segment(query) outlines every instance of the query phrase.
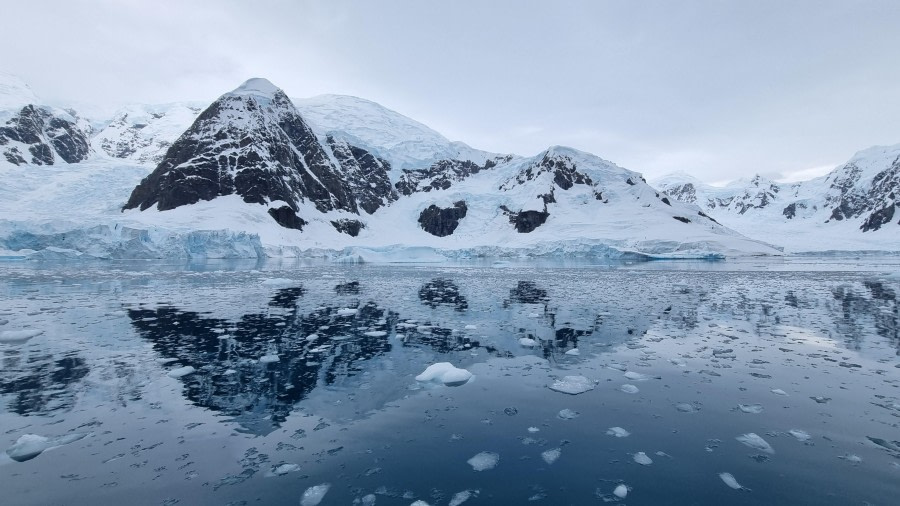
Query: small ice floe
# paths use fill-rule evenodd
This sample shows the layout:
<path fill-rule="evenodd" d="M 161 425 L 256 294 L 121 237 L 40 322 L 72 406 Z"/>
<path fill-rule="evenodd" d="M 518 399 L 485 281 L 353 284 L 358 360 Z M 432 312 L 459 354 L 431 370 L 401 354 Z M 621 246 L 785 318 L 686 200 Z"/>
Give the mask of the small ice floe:
<path fill-rule="evenodd" d="M 801 442 L 805 442 L 811 439 L 811 435 L 802 430 L 796 429 L 792 429 L 787 432 L 796 439 Z"/>
<path fill-rule="evenodd" d="M 769 443 L 755 433 L 748 433 L 736 437 L 736 440 L 749 447 L 770 454 L 776 453 Z"/>
<path fill-rule="evenodd" d="M 410 504 L 412 505 L 409 506 L 430 506 L 429 503 L 426 502 L 422 500 L 417 500 Z"/>
<path fill-rule="evenodd" d="M 578 375 L 579 376 L 566 376 L 561 379 L 555 380 L 549 387 L 551 390 L 572 395 L 580 394 L 594 389 L 595 387 L 594 383 L 586 377 Z"/>
<path fill-rule="evenodd" d="M 764 407 L 760 404 L 739 404 L 738 409 L 744 413 L 754 414 L 758 414 L 764 411 Z"/>
<path fill-rule="evenodd" d="M 679 359 L 670 359 L 669 362 L 678 367 L 686 367 L 687 363 L 683 360 Z"/>
<path fill-rule="evenodd" d="M 579 349 L 575 348 L 572 349 L 565 352 L 565 355 L 572 356 L 578 356 L 581 354 L 580 353 Z"/>
<path fill-rule="evenodd" d="M 624 484 L 620 484 L 614 489 L 613 494 L 620 499 L 625 499 L 629 491 L 629 487 Z"/>
<path fill-rule="evenodd" d="M 555 449 L 548 450 L 541 453 L 542 458 L 548 465 L 552 465 L 557 460 L 558 460 L 561 455 L 561 448 L 553 448 Z"/>
<path fill-rule="evenodd" d="M 789 395 L 784 390 L 776 388 L 777 389 L 771 389 L 771 392 L 777 395 L 785 396 Z"/>
<path fill-rule="evenodd" d="M 623 372 L 627 372 L 627 366 L 622 364 L 616 363 L 611 363 L 606 366 L 611 369 L 616 370 Z"/>
<path fill-rule="evenodd" d="M 653 463 L 652 459 L 643 452 L 638 452 L 633 455 L 633 460 L 637 463 L 645 466 L 650 465 Z"/>
<path fill-rule="evenodd" d="M 862 462 L 862 458 L 854 454 L 848 454 L 850 453 L 837 457 L 853 464 L 858 464 Z"/>
<path fill-rule="evenodd" d="M 264 364 L 268 363 L 272 363 L 279 362 L 280 358 L 277 354 L 267 354 L 259 358 L 259 362 Z"/>
<path fill-rule="evenodd" d="M 307 336 L 306 336 L 305 340 L 308 341 L 313 341 L 319 338 L 318 334 L 314 333 Z"/>
<path fill-rule="evenodd" d="M 306 489 L 303 494 L 300 501 L 301 506 L 315 506 L 319 505 L 330 488 L 330 483 L 324 483 L 319 485 L 313 486 Z"/>
<path fill-rule="evenodd" d="M 558 418 L 566 420 L 574 419 L 580 415 L 579 411 L 575 411 L 567 408 L 562 410 L 558 412 Z"/>
<path fill-rule="evenodd" d="M 628 384 L 624 384 L 620 387 L 620 391 L 630 394 L 635 394 L 639 392 L 639 388 L 634 385 Z"/>
<path fill-rule="evenodd" d="M 533 347 L 537 345 L 537 341 L 536 340 L 531 338 L 524 337 L 519 339 L 519 342 L 520 346 L 529 348 Z"/>
<path fill-rule="evenodd" d="M 226 369 L 228 370 L 224 371 L 223 375 L 232 375 L 237 373 L 237 370 L 233 369 Z"/>
<path fill-rule="evenodd" d="M 619 427 L 612 427 L 607 430 L 606 434 L 614 437 L 621 438 L 628 437 L 631 433 L 623 428 Z"/>
<path fill-rule="evenodd" d="M 831 399 L 832 398 L 821 396 L 812 396 L 809 398 L 820 404 L 824 404 L 828 403 Z"/>
<path fill-rule="evenodd" d="M 719 474 L 720 479 L 729 487 L 736 490 L 748 490 L 741 486 L 737 481 L 731 473 L 723 472 Z"/>
<path fill-rule="evenodd" d="M 358 309 L 354 308 L 342 308 L 337 310 L 337 314 L 340 316 L 347 316 L 356 315 L 358 311 Z"/>
<path fill-rule="evenodd" d="M 693 413 L 699 410 L 692 404 L 688 403 L 678 403 L 674 406 L 679 412 L 688 413 Z"/>
<path fill-rule="evenodd" d="M 477 325 L 469 324 L 464 327 L 465 330 L 477 330 Z"/>
<path fill-rule="evenodd" d="M 541 430 L 537 427 L 535 427 L 531 426 L 533 427 L 528 427 L 528 429 L 527 429 L 529 433 L 536 433 L 540 431 Z"/>
<path fill-rule="evenodd" d="M 481 471 L 490 470 L 496 467 L 499 462 L 500 458 L 499 454 L 491 452 L 480 452 L 468 460 L 467 463 L 472 467 L 474 471 Z"/>
<path fill-rule="evenodd" d="M 194 367 L 190 366 L 186 366 L 174 369 L 167 372 L 167 376 L 174 378 L 179 378 L 193 373 L 196 371 Z"/>
<path fill-rule="evenodd" d="M 296 282 L 295 280 L 286 278 L 270 278 L 262 280 L 261 284 L 267 286 L 279 286 L 295 284 Z"/>
<path fill-rule="evenodd" d="M 369 337 L 383 337 L 387 335 L 387 332 L 383 331 L 367 331 L 369 332 L 364 332 L 363 335 Z"/>
<path fill-rule="evenodd" d="M 627 371 L 629 372 L 625 372 L 624 377 L 632 381 L 646 381 L 652 379 L 658 379 L 660 378 L 645 374 L 632 371 Z"/>
<path fill-rule="evenodd" d="M 454 367 L 450 362 L 441 362 L 429 366 L 422 373 L 415 377 L 416 381 L 425 382 L 440 382 L 447 386 L 459 386 L 468 382 L 473 376 L 468 370 Z"/>
<path fill-rule="evenodd" d="M 529 313 L 528 316 L 530 318 L 538 318 L 540 315 L 537 313 Z"/>
<path fill-rule="evenodd" d="M 301 467 L 297 464 L 291 463 L 283 463 L 271 469 L 265 476 L 267 477 L 282 476 L 290 473 L 299 471 Z"/>
<path fill-rule="evenodd" d="M 476 489 L 477 490 L 466 490 L 456 493 L 451 499 L 448 506 L 459 506 L 471 498 L 477 497 L 480 491 Z"/>
<path fill-rule="evenodd" d="M 36 336 L 43 334 L 44 330 L 28 329 L 21 330 L 14 330 L 0 331 L 0 343 L 16 344 L 25 342 Z"/>
<path fill-rule="evenodd" d="M 373 506 L 376 504 L 377 498 L 375 494 L 369 494 L 367 495 L 362 497 L 361 500 L 361 504 L 364 506 Z"/>
<path fill-rule="evenodd" d="M 19 437 L 15 443 L 6 450 L 6 454 L 13 460 L 17 462 L 24 462 L 33 459 L 45 451 L 77 441 L 89 435 L 88 433 L 74 433 L 54 438 L 50 438 L 34 434 L 25 434 Z"/>

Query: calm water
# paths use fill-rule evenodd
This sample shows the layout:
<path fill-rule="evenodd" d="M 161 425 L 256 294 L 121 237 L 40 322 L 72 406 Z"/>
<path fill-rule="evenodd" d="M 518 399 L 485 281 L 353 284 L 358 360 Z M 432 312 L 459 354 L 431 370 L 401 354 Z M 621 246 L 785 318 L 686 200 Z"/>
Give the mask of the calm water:
<path fill-rule="evenodd" d="M 43 265 L 0 263 L 0 503 L 22 505 L 75 504 L 300 504 L 307 488 L 329 484 L 321 504 L 461 505 L 538 503 L 543 504 L 898 504 L 900 493 L 900 311 L 898 260 L 804 260 L 789 262 L 662 263 L 618 265 L 504 263 L 446 267 L 218 264 L 178 266 L 153 264 Z M 457 388 L 414 378 L 436 362 L 449 362 L 475 375 Z M 564 376 L 584 376 L 592 389 L 574 396 L 548 388 Z M 485 451 L 486 469 L 478 471 L 467 461 Z"/>

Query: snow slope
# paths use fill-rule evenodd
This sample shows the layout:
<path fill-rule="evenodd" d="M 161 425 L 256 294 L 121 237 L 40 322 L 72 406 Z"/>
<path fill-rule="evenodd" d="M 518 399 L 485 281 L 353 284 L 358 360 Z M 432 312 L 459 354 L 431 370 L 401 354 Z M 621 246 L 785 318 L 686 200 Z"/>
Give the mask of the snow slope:
<path fill-rule="evenodd" d="M 724 187 L 709 186 L 684 174 L 670 175 L 653 182 L 656 186 L 677 200 L 695 204 L 721 223 L 750 237 L 765 237 L 766 241 L 783 246 L 790 252 L 833 251 L 900 251 L 900 213 L 894 213 L 900 188 L 900 145 L 873 147 L 856 153 L 847 163 L 837 167 L 827 175 L 807 181 L 794 183 L 778 183 L 759 176 L 734 182 Z"/>

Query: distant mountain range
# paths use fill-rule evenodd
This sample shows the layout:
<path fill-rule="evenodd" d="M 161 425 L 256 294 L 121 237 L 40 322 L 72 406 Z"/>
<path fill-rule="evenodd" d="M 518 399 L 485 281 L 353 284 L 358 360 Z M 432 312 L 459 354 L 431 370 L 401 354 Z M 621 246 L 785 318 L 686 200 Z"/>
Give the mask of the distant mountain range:
<path fill-rule="evenodd" d="M 532 157 L 491 153 L 449 140 L 424 125 L 364 99 L 333 95 L 293 100 L 266 79 L 252 79 L 208 105 L 193 103 L 130 106 L 105 119 L 79 117 L 77 111 L 45 106 L 18 78 L 0 75 L 0 256 L 46 258 L 106 258 L 316 256 L 341 261 L 427 261 L 476 256 L 583 256 L 651 258 L 688 258 L 780 254 L 778 234 L 754 232 L 757 217 L 772 226 L 802 227 L 810 236 L 809 246 L 789 250 L 897 250 L 894 215 L 898 148 L 884 148 L 835 170 L 842 172 L 824 183 L 785 186 L 755 178 L 740 188 L 718 189 L 675 176 L 660 182 L 661 194 L 637 174 L 588 153 L 556 145 Z M 843 226 L 840 247 L 828 243 L 832 223 Z"/>

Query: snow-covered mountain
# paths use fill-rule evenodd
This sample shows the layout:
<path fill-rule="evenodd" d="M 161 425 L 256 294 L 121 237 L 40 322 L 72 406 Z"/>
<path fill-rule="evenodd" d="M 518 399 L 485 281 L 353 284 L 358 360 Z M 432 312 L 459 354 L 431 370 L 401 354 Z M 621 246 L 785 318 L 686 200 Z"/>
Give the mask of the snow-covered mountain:
<path fill-rule="evenodd" d="M 676 200 L 697 205 L 709 215 L 725 225 L 751 237 L 765 237 L 767 241 L 784 246 L 792 252 L 829 251 L 900 250 L 900 213 L 895 213 L 900 195 L 900 145 L 873 147 L 856 153 L 848 162 L 835 168 L 827 175 L 807 181 L 792 183 L 778 183 L 759 176 L 734 182 L 724 187 L 716 187 L 705 184 L 683 173 L 671 175 L 654 181 L 655 185 Z"/>
<path fill-rule="evenodd" d="M 88 122 L 77 117 L 73 111 L 66 111 L 45 105 L 21 79 L 5 73 L 0 73 L 0 150 L 4 162 L 14 165 L 53 165 L 57 163 L 76 163 L 87 159 L 91 152 L 89 141 L 91 130 Z"/>
<path fill-rule="evenodd" d="M 657 192 L 637 174 L 590 154 L 557 146 L 531 157 L 493 154 L 451 141 L 426 126 L 372 102 L 353 97 L 325 95 L 308 99 L 289 99 L 285 93 L 264 79 L 252 79 L 205 107 L 195 103 L 127 107 L 107 120 L 92 119 L 98 127 L 89 139 L 86 158 L 49 167 L 27 161 L 16 165 L 0 160 L 0 249 L 11 255 L 116 257 L 159 257 L 320 256 L 351 261 L 362 259 L 438 259 L 452 257 L 512 255 L 563 255 L 683 257 L 780 253 L 776 248 L 743 236 L 717 222 L 706 203 L 708 188 L 697 182 L 693 189 L 666 187 L 685 201 L 693 197 L 700 207 Z M 727 208 L 742 216 L 759 207 L 768 209 L 784 189 L 756 178 L 753 196 L 716 201 L 714 209 Z M 860 203 L 856 183 L 845 179 L 834 199 L 845 223 L 864 214 L 879 216 L 876 202 Z M 19 84 L 7 86 L 7 102 L 40 102 Z"/>

